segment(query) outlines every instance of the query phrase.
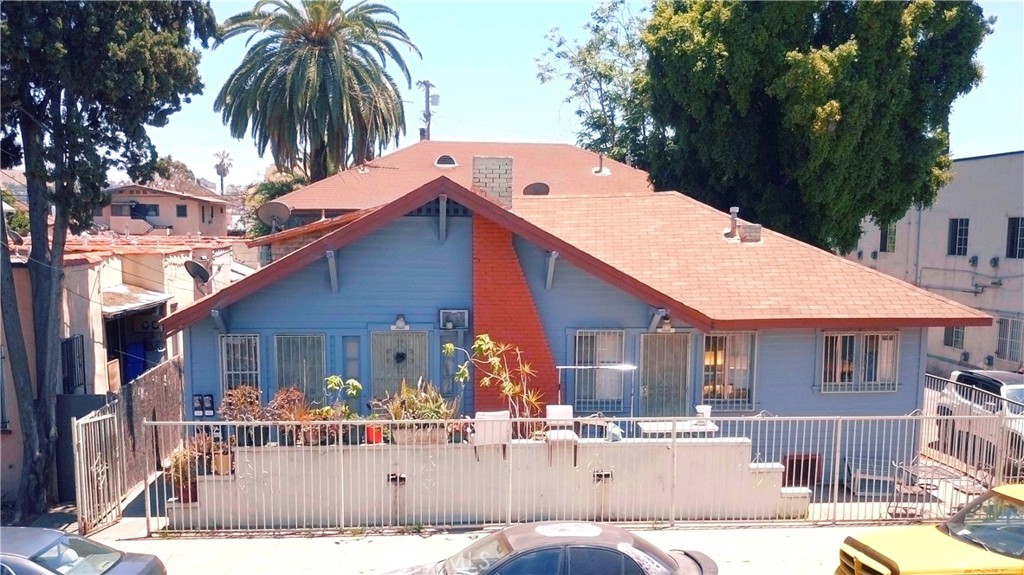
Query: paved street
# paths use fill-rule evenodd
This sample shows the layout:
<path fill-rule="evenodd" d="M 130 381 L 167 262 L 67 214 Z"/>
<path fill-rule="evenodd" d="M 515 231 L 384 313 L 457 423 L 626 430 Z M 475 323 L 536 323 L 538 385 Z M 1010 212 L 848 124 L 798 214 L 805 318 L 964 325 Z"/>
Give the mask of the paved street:
<path fill-rule="evenodd" d="M 403 535 L 337 536 L 262 538 L 224 537 L 214 538 L 144 538 L 144 519 L 127 518 L 121 524 L 95 534 L 94 538 L 124 550 L 156 554 L 163 559 L 172 575 L 184 575 L 204 573 L 253 575 L 290 573 L 309 574 L 376 574 L 392 569 L 440 559 L 462 548 L 481 535 L 480 531 L 428 533 Z M 773 573 L 796 575 L 832 574 L 836 564 L 839 544 L 847 535 L 871 529 L 864 527 L 732 528 L 637 530 L 646 538 L 664 548 L 691 548 L 705 552 L 717 561 L 723 575 L 743 575 Z"/>

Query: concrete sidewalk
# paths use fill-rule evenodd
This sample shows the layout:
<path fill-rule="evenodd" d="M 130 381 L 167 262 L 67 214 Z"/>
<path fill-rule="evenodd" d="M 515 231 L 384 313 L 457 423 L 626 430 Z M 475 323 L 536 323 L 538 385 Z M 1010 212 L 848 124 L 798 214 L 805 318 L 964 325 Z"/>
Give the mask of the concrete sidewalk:
<path fill-rule="evenodd" d="M 235 536 L 199 537 L 159 536 L 146 538 L 145 517 L 128 516 L 116 525 L 90 535 L 94 539 L 123 550 L 157 555 L 165 562 L 171 575 L 212 574 L 243 574 L 250 575 L 300 573 L 304 575 L 327 574 L 376 574 L 403 567 L 432 562 L 451 555 L 486 533 L 482 531 L 424 532 L 419 534 L 326 536 L 248 537 Z M 700 550 L 717 561 L 723 575 L 747 575 L 766 574 L 813 575 L 832 574 L 837 564 L 839 545 L 846 536 L 877 528 L 844 526 L 840 527 L 741 527 L 638 529 L 634 531 L 663 549 L 678 548 Z M 73 522 L 73 510 L 62 511 L 40 519 L 39 525 L 58 527 L 70 517 Z"/>

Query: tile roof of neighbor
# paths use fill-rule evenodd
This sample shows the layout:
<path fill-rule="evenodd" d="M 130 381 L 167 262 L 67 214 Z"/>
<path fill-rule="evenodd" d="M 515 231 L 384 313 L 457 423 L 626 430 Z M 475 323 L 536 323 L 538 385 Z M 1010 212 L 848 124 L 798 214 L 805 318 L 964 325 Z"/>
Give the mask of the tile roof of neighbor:
<path fill-rule="evenodd" d="M 492 220 L 545 249 L 559 251 L 564 259 L 654 306 L 668 308 L 671 314 L 703 330 L 778 328 L 882 329 L 960 325 L 977 326 L 992 325 L 988 315 L 817 248 L 765 229 L 758 243 L 727 241 L 722 233 L 730 226 L 730 216 L 676 192 L 643 192 L 636 186 L 619 195 L 608 189 L 599 194 L 572 194 L 569 190 L 548 196 L 516 196 L 511 211 L 443 175 L 350 220 L 341 217 L 327 222 L 339 227 L 235 284 L 183 308 L 162 322 L 169 334 L 209 315 L 209 310 L 228 305 L 323 257 L 324 252 L 347 245 L 443 194 L 470 209 L 475 214 Z M 611 170 L 637 172 L 620 164 Z M 538 154 L 530 145 L 519 144 L 525 150 Z M 364 193 L 361 187 L 352 191 L 353 196 Z"/>
<path fill-rule="evenodd" d="M 169 179 L 157 177 L 151 182 L 147 184 L 128 183 L 109 188 L 105 191 L 113 193 L 133 188 L 137 188 L 153 192 L 191 198 L 212 203 L 227 204 L 232 200 L 222 196 L 200 185 L 195 181 L 180 175 L 176 175 Z"/>
<path fill-rule="evenodd" d="M 230 242 L 220 238 L 194 236 L 134 236 L 127 237 L 109 232 L 85 235 L 69 235 L 65 243 L 64 266 L 96 264 L 113 255 L 134 255 L 157 254 L 165 255 L 188 252 L 197 249 L 228 249 L 232 246 Z M 31 236 L 24 245 L 13 246 L 12 258 L 23 263 L 31 248 Z"/>
<path fill-rule="evenodd" d="M 530 183 L 541 182 L 548 184 L 551 197 L 566 195 L 645 195 L 653 192 L 647 173 L 589 151 L 565 144 L 490 143 L 423 141 L 369 162 L 364 167 L 345 171 L 285 195 L 278 199 L 296 210 L 326 211 L 365 209 L 389 202 L 441 176 L 445 177 L 467 189 L 472 189 L 472 161 L 474 156 L 509 156 L 513 158 L 513 189 L 516 198 L 521 197 L 523 189 Z M 440 155 L 450 155 L 457 163 L 457 167 L 436 167 L 435 162 Z M 593 173 L 600 163 L 607 169 L 608 175 L 598 176 Z"/>

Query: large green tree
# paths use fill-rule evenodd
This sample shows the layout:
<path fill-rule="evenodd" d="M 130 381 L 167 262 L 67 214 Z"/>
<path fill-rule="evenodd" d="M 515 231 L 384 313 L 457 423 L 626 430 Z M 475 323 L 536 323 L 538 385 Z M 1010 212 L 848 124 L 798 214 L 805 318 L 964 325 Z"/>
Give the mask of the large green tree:
<path fill-rule="evenodd" d="M 595 8 L 585 28 L 586 34 L 582 41 L 569 39 L 558 29 L 552 29 L 546 36 L 549 45 L 544 54 L 536 60 L 540 83 L 551 82 L 557 78 L 569 83 L 569 94 L 564 101 L 577 106 L 576 113 L 580 120 L 577 142 L 580 146 L 642 168 L 647 169 L 648 139 L 653 127 L 650 116 L 646 69 L 647 51 L 641 40 L 641 34 L 647 22 L 643 9 L 634 12 L 626 0 L 606 0 Z"/>
<path fill-rule="evenodd" d="M 54 399 L 60 384 L 59 351 L 64 248 L 68 231 L 76 232 L 90 227 L 94 208 L 110 201 L 104 194 L 108 169 L 124 168 L 133 181 L 147 181 L 158 159 L 144 126 L 165 126 L 170 115 L 202 87 L 198 74 L 199 52 L 190 45 L 194 36 L 205 44 L 216 32 L 216 20 L 207 2 L 149 1 L 139 2 L 0 2 L 0 117 L 3 123 L 2 157 L 4 168 L 24 162 L 29 203 L 31 243 L 27 264 L 31 286 L 34 363 L 29 360 L 13 280 L 11 256 L 7 242 L 0 242 L 0 299 L 24 447 L 24 462 L 19 499 L 21 512 L 29 514 L 45 511 L 54 467 Z"/>
<path fill-rule="evenodd" d="M 395 64 L 411 88 L 411 77 L 400 48 L 404 46 L 419 56 L 419 51 L 399 25 L 396 11 L 382 4 L 361 1 L 344 8 L 341 0 L 303 0 L 296 5 L 282 0 L 259 0 L 251 10 L 229 18 L 221 27 L 222 41 L 247 33 L 252 43 L 238 68 L 228 77 L 214 104 L 235 138 L 251 134 L 261 156 L 269 146 L 276 165 L 282 172 L 300 168 L 315 182 L 350 165 L 362 163 L 405 132 L 405 116 L 398 87 L 385 65 L 390 61 Z"/>
<path fill-rule="evenodd" d="M 744 217 L 814 244 L 842 252 L 853 250 L 861 233 L 860 222 L 867 217 L 883 225 L 899 219 L 911 206 L 928 206 L 949 176 L 948 118 L 953 101 L 980 83 L 981 69 L 973 57 L 992 26 L 976 3 L 919 1 L 795 2 L 727 2 L 695 1 L 658 1 L 643 40 L 649 49 L 651 112 L 657 126 L 652 139 L 651 177 L 657 189 L 677 189 L 723 210 L 740 205 Z"/>

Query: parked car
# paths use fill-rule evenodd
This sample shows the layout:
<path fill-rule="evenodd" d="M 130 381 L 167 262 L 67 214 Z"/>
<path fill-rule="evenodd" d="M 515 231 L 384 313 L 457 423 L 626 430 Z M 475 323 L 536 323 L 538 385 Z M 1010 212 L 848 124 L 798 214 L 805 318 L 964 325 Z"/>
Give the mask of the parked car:
<path fill-rule="evenodd" d="M 1008 484 L 990 490 L 968 504 L 963 509 L 941 524 L 909 526 L 881 529 L 846 539 L 841 547 L 836 575 L 961 575 L 967 573 L 1024 574 L 1024 484 Z"/>
<path fill-rule="evenodd" d="M 166 568 L 157 556 L 123 552 L 91 540 L 52 529 L 25 527 L 0 527 L 0 575 L 42 575 L 67 574 L 166 575 Z"/>
<path fill-rule="evenodd" d="M 1003 371 L 985 370 L 964 370 L 951 372 L 950 382 L 942 391 L 938 403 L 937 416 L 954 416 L 938 420 L 940 447 L 946 452 L 977 466 L 991 466 L 995 460 L 998 448 L 1004 447 L 1009 464 L 1004 471 L 1008 480 L 1024 480 L 1024 374 Z M 1004 415 L 1000 422 L 980 420 L 958 421 L 954 417 Z"/>
<path fill-rule="evenodd" d="M 454 556 L 436 563 L 395 571 L 389 575 L 565 575 L 574 574 L 611 575 L 663 575 L 718 574 L 718 567 L 710 558 L 700 552 L 675 550 L 664 552 L 647 541 L 619 527 L 591 522 L 562 522 L 548 521 L 511 526 L 482 538 Z"/>

